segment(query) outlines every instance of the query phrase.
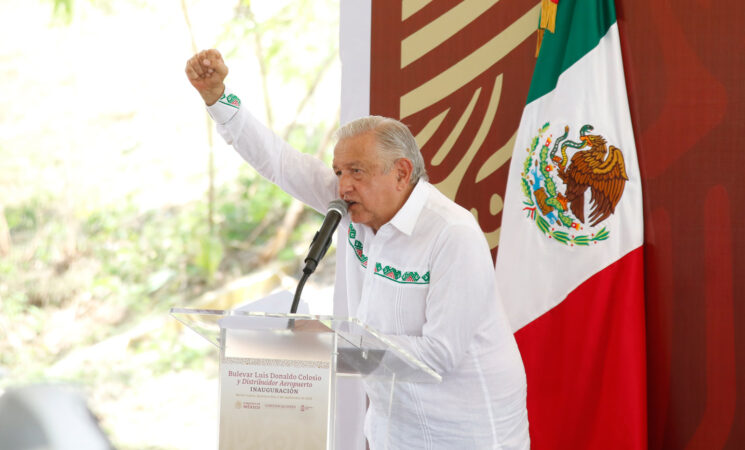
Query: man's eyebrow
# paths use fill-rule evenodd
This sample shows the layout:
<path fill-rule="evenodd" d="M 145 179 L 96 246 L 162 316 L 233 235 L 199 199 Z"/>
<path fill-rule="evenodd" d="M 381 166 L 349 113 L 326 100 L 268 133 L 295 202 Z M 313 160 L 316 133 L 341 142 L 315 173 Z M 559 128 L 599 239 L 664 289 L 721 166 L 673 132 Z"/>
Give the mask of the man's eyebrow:
<path fill-rule="evenodd" d="M 354 160 L 345 163 L 341 165 L 336 163 L 337 162 L 332 162 L 332 168 L 335 170 L 341 168 L 339 167 L 344 167 L 357 166 L 362 167 L 365 165 L 359 160 Z"/>

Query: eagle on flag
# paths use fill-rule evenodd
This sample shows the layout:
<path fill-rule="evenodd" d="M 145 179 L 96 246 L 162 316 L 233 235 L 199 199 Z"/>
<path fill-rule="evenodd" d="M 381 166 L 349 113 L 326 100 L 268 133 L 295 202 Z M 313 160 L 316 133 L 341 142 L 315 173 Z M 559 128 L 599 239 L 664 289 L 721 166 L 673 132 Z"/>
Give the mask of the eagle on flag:
<path fill-rule="evenodd" d="M 623 192 L 628 176 L 626 172 L 623 154 L 620 149 L 612 145 L 608 147 L 606 139 L 602 136 L 589 134 L 594 128 L 590 125 L 584 125 L 580 132 L 580 143 L 564 141 L 560 137 L 555 144 L 553 153 L 561 141 L 561 158 L 554 156 L 554 161 L 558 163 L 557 173 L 566 185 L 564 196 L 572 212 L 580 222 L 585 223 L 584 207 L 585 197 L 585 191 L 589 188 L 591 192 L 591 211 L 589 217 L 593 227 L 613 214 Z M 583 149 L 589 146 L 588 150 L 581 150 L 573 154 L 568 168 L 566 147 Z M 562 137 L 566 137 L 568 130 L 567 126 Z"/>

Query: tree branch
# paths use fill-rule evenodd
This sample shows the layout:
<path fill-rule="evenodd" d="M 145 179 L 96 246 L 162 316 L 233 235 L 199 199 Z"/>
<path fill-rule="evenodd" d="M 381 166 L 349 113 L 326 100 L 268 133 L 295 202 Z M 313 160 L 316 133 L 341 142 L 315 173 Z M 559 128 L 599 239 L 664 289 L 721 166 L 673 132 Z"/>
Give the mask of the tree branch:
<path fill-rule="evenodd" d="M 268 75 L 262 42 L 263 33 L 259 31 L 260 29 L 258 22 L 256 20 L 250 5 L 244 5 L 245 11 L 248 18 L 254 25 L 254 30 L 253 34 L 254 38 L 254 48 L 260 71 L 262 88 L 262 92 L 264 97 L 264 102 L 266 115 L 267 125 L 270 129 L 273 129 L 274 122 L 271 104 L 269 100 Z"/>
<path fill-rule="evenodd" d="M 293 199 L 291 204 L 286 213 L 282 224 L 276 233 L 274 237 L 260 254 L 260 259 L 262 263 L 266 263 L 274 258 L 280 250 L 286 246 L 291 232 L 297 225 L 304 209 L 304 204 L 297 199 Z M 315 151 L 314 156 L 321 158 L 324 152 L 330 143 L 336 128 L 335 125 L 338 121 L 340 112 L 337 108 L 336 117 L 337 119 L 334 124 L 329 126 Z"/>
<path fill-rule="evenodd" d="M 291 122 L 288 124 L 283 133 L 283 140 L 287 141 L 291 132 L 297 125 L 298 118 L 307 104 L 313 96 L 325 73 L 332 65 L 338 53 L 334 51 L 329 54 L 320 67 L 312 83 L 311 83 L 305 96 L 298 105 L 294 116 Z"/>
<path fill-rule="evenodd" d="M 208 146 L 208 227 L 210 236 L 214 233 L 214 215 L 215 193 L 215 177 L 214 154 L 214 141 L 213 136 L 212 121 L 209 113 L 205 111 L 206 127 Z M 189 17 L 188 10 L 185 0 L 181 0 L 181 7 L 185 22 L 188 30 L 191 43 L 192 54 L 196 54 L 198 49 Z"/>

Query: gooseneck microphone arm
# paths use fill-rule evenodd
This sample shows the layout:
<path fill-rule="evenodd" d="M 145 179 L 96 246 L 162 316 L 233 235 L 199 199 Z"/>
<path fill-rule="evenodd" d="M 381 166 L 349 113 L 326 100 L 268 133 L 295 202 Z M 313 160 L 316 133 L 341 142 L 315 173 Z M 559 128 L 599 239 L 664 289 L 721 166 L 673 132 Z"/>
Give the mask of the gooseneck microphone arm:
<path fill-rule="evenodd" d="M 299 303 L 302 290 L 308 278 L 316 269 L 320 261 L 326 253 L 332 241 L 333 234 L 342 218 L 346 214 L 348 206 L 346 202 L 340 199 L 336 199 L 329 203 L 327 214 L 319 230 L 315 235 L 311 243 L 308 254 L 304 261 L 305 265 L 301 279 L 296 289 L 290 313 L 296 313 Z"/>
<path fill-rule="evenodd" d="M 296 289 L 291 307 L 290 313 L 295 314 L 297 311 L 299 304 L 301 293 L 307 280 L 312 272 L 308 272 L 304 271 L 302 276 L 296 288 Z"/>

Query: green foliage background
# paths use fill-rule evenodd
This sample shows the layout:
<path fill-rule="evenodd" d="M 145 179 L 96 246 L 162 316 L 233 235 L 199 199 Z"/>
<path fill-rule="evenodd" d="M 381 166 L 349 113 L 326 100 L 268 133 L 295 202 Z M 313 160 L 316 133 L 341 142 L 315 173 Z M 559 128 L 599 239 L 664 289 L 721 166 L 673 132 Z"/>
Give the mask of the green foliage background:
<path fill-rule="evenodd" d="M 93 201 L 96 193 L 76 185 L 74 176 L 66 181 L 72 188 L 59 189 L 54 182 L 67 176 L 63 172 L 75 164 L 61 143 L 59 148 L 30 149 L 25 140 L 0 137 L 0 158 L 9 162 L 0 173 L 0 210 L 9 228 L 10 252 L 0 257 L 0 390 L 34 382 L 72 382 L 82 387 L 116 448 L 187 448 L 189 436 L 178 443 L 159 442 L 141 429 L 141 437 L 127 431 L 121 400 L 139 385 L 183 371 L 197 372 L 214 382 L 216 355 L 212 347 L 192 343 L 167 311 L 173 306 L 187 306 L 238 279 L 267 266 L 261 255 L 274 238 L 293 200 L 236 158 L 219 164 L 215 178 L 209 176 L 207 153 L 215 150 L 218 160 L 231 150 L 204 129 L 179 152 L 204 155 L 203 175 L 188 178 L 203 194 L 169 196 L 169 192 L 156 192 L 163 201 L 142 202 L 158 189 L 136 175 L 129 178 L 131 185 L 118 186 L 123 194 L 109 201 Z M 188 57 L 189 39 L 221 49 L 229 65 L 251 60 L 255 82 L 247 103 L 266 123 L 298 149 L 330 160 L 329 131 L 338 126 L 338 100 L 322 88 L 338 78 L 338 0 L 272 2 L 274 6 L 258 1 L 212 2 L 193 0 L 180 2 L 191 29 L 177 29 L 185 45 L 176 51 Z M 89 21 L 162 14 L 162 7 L 138 1 L 46 0 L 34 2 L 10 2 L 32 9 L 41 29 L 55 29 L 67 36 Z M 123 127 L 134 143 L 111 138 L 111 147 L 98 150 L 118 155 L 115 163 L 126 163 L 151 146 L 137 108 L 108 115 L 113 127 Z M 322 217 L 306 208 L 286 244 L 272 260 L 273 267 L 294 276 L 301 254 Z M 122 80 L 111 80 L 112 89 L 137 89 L 126 78 L 128 70 L 173 70 L 169 67 L 137 67 L 138 58 L 122 54 Z M 11 67 L 18 55 L 9 50 L 0 56 L 6 67 L 0 76 L 14 81 L 24 68 Z M 163 168 L 157 182 L 180 177 L 169 153 L 162 157 Z M 118 342 L 125 343 L 101 359 L 91 356 L 94 349 Z M 219 23 L 203 18 L 202 12 L 220 8 L 228 12 Z M 172 83 L 188 84 L 181 68 L 172 72 Z M 194 126 L 187 124 L 158 132 L 175 135 Z M 3 122 L 19 117 L 4 103 Z M 44 176 L 29 184 L 35 167 L 44 167 Z M 205 111 L 194 101 L 192 115 L 203 116 Z M 130 406 L 147 417 L 147 405 Z M 164 18 L 163 33 L 174 33 Z M 48 125 L 41 124 L 32 133 L 43 133 Z M 210 179 L 214 195 L 206 195 Z M 51 46 L 59 43 L 47 42 L 36 45 Z M 204 394 L 213 401 L 214 392 Z"/>

